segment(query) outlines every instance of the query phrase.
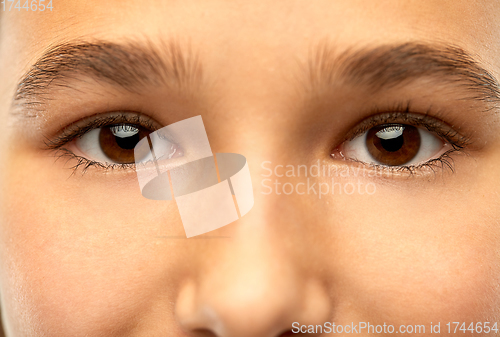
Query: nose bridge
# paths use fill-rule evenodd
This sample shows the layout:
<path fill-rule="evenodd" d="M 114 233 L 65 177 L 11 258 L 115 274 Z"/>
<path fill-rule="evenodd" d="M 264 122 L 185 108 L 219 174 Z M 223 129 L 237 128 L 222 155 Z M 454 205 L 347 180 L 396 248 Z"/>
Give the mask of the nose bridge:
<path fill-rule="evenodd" d="M 255 319 L 262 320 L 271 316 L 273 311 L 278 311 L 283 308 L 284 300 L 288 300 L 290 305 L 297 305 L 298 299 L 279 295 L 280 291 L 285 292 L 292 289 L 299 290 L 301 281 L 297 276 L 297 272 L 291 264 L 280 253 L 277 248 L 263 242 L 258 243 L 253 240 L 235 244 L 231 250 L 226 252 L 219 265 L 219 271 L 214 269 L 200 281 L 200 299 L 218 310 L 219 315 L 226 316 L 232 313 L 231 306 L 236 310 L 246 309 L 253 314 Z"/>

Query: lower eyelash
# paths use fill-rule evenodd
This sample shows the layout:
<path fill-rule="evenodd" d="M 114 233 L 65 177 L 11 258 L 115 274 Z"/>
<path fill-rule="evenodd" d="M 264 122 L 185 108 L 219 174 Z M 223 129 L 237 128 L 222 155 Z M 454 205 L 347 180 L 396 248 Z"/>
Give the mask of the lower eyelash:
<path fill-rule="evenodd" d="M 56 157 L 56 161 L 62 158 L 67 158 L 66 163 L 72 160 L 78 161 L 72 166 L 68 168 L 72 170 L 72 176 L 79 170 L 81 169 L 82 175 L 86 173 L 89 168 L 94 167 L 103 170 L 107 171 L 122 170 L 128 170 L 132 169 L 135 170 L 135 163 L 123 164 L 119 164 L 107 163 L 91 160 L 82 156 L 77 155 L 68 149 L 64 148 L 60 148 L 53 150 L 55 151 L 54 156 Z"/>
<path fill-rule="evenodd" d="M 455 165 L 454 160 L 451 156 L 452 153 L 459 152 L 463 154 L 467 154 L 462 147 L 452 144 L 453 148 L 443 153 L 440 157 L 429 160 L 426 162 L 416 165 L 412 165 L 390 166 L 373 163 L 368 163 L 354 159 L 347 159 L 350 161 L 361 165 L 366 166 L 375 171 L 382 171 L 389 176 L 400 175 L 407 175 L 408 177 L 412 177 L 418 174 L 424 173 L 426 169 L 430 170 L 434 175 L 437 174 L 436 168 L 444 172 L 448 169 L 451 173 L 455 173 Z"/>

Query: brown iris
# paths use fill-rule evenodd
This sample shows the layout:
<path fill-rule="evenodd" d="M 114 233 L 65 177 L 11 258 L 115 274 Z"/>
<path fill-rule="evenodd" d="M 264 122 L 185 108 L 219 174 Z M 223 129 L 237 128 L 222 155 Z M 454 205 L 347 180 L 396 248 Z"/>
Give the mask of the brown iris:
<path fill-rule="evenodd" d="M 151 131 L 136 125 L 120 124 L 122 125 L 117 125 L 102 127 L 99 136 L 99 144 L 101 149 L 104 153 L 113 163 L 122 164 L 135 163 L 134 154 L 134 148 L 140 140 L 148 135 Z"/>
<path fill-rule="evenodd" d="M 372 128 L 367 132 L 366 144 L 369 152 L 374 159 L 383 165 L 394 166 L 404 165 L 414 158 L 420 149 L 421 141 L 419 130 L 414 126 L 402 124 L 387 124 Z"/>

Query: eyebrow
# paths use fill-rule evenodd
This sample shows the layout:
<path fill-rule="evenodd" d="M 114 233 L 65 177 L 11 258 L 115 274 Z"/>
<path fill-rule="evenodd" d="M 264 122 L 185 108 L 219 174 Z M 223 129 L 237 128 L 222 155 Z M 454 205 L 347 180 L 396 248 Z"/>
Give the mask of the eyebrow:
<path fill-rule="evenodd" d="M 198 57 L 188 48 L 184 50 L 175 40 L 154 45 L 150 42 L 137 42 L 115 43 L 103 41 L 95 42 L 69 42 L 56 45 L 48 49 L 30 68 L 18 84 L 14 98 L 14 102 L 20 102 L 24 105 L 37 104 L 42 103 L 44 95 L 50 86 L 70 87 L 68 80 L 77 79 L 79 75 L 105 81 L 131 91 L 142 86 L 150 86 L 165 85 L 169 87 L 192 88 L 201 82 L 202 70 Z"/>
<path fill-rule="evenodd" d="M 40 104 L 49 86 L 69 87 L 68 81 L 79 75 L 104 80 L 131 91 L 142 86 L 166 85 L 181 88 L 192 88 L 201 83 L 202 69 L 199 59 L 190 49 L 184 50 L 174 41 L 164 42 L 156 46 L 149 42 L 137 42 L 115 43 L 103 41 L 94 42 L 69 42 L 56 45 L 48 49 L 31 67 L 18 84 L 14 102 L 22 102 L 23 105 Z M 401 44 L 392 44 L 356 49 L 352 48 L 340 53 L 326 43 L 320 44 L 311 55 L 307 65 L 309 83 L 314 87 L 320 84 L 334 85 L 345 82 L 357 86 L 365 86 L 374 92 L 392 88 L 398 85 L 404 85 L 422 78 L 434 79 L 441 83 L 447 83 L 466 89 L 469 95 L 463 99 L 473 99 L 496 104 L 500 101 L 500 86 L 495 77 L 475 60 L 473 56 L 460 47 L 452 45 L 412 42 Z"/>
<path fill-rule="evenodd" d="M 477 100 L 495 104 L 500 101 L 500 86 L 496 78 L 488 71 L 470 54 L 461 47 L 447 44 L 438 44 L 415 42 L 400 44 L 391 44 L 355 50 L 351 49 L 339 53 L 327 43 L 321 43 L 313 51 L 307 65 L 309 84 L 315 87 L 319 85 L 332 85 L 342 83 L 346 83 L 357 86 L 365 86 L 375 93 L 392 88 L 399 85 L 405 85 L 422 78 L 434 80 L 438 83 L 446 84 L 465 89 L 468 94 L 464 99 Z"/>

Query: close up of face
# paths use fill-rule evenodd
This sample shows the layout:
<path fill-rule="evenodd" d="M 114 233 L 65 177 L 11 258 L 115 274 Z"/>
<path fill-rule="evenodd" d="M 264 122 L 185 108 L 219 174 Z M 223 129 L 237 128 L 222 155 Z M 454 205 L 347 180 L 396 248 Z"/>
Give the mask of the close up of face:
<path fill-rule="evenodd" d="M 10 337 L 157 336 L 275 337 L 299 334 L 329 336 L 328 325 L 338 335 L 465 335 L 500 336 L 500 83 L 500 1 L 440 0 L 196 1 L 46 1 L 24 8 L 9 0 L 0 5 L 0 306 L 5 334 Z M 141 195 L 134 164 L 134 148 L 138 141 L 162 127 L 201 115 L 212 151 L 245 155 L 253 184 L 254 207 L 244 216 L 224 227 L 187 239 L 176 201 L 149 200 Z M 171 140 L 179 158 L 190 155 L 188 134 Z"/>

